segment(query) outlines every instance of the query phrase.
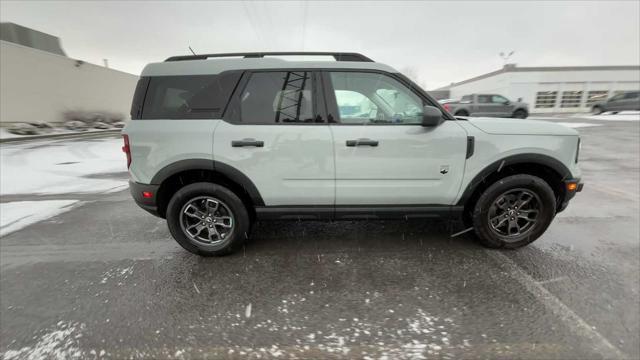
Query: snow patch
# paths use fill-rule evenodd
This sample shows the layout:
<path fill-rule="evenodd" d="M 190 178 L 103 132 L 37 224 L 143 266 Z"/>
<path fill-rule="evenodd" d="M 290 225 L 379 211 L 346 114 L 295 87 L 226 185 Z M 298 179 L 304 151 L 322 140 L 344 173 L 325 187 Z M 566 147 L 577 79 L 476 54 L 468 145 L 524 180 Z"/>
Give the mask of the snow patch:
<path fill-rule="evenodd" d="M 604 124 L 589 123 L 569 122 L 558 122 L 556 123 L 570 128 L 574 128 L 591 127 L 601 126 Z"/>
<path fill-rule="evenodd" d="M 640 112 L 636 111 L 623 111 L 616 114 L 609 113 L 605 113 L 598 115 L 590 115 L 586 116 L 582 115 L 576 117 L 592 120 L 609 121 L 640 121 Z"/>
<path fill-rule="evenodd" d="M 56 328 L 41 336 L 35 345 L 24 347 L 18 350 L 8 350 L 3 354 L 3 358 L 7 360 L 20 359 L 32 360 L 49 359 L 80 359 L 85 357 L 79 346 L 77 339 L 81 336 L 80 332 L 84 329 L 85 324 L 67 323 L 62 321 L 57 323 Z M 101 356 L 105 352 L 101 350 Z"/>
<path fill-rule="evenodd" d="M 32 224 L 36 223 L 68 211 L 72 205 L 78 202 L 77 200 L 46 200 L 42 201 L 20 201 L 16 202 L 0 203 L 0 236 L 4 236 L 10 233 L 21 229 Z"/>
<path fill-rule="evenodd" d="M 118 268 L 109 270 L 103 274 L 103 279 L 99 282 L 102 284 L 106 284 L 110 280 L 116 279 L 121 281 L 117 284 L 120 286 L 124 280 L 126 280 L 129 276 L 133 274 L 133 265 L 128 267 L 122 268 Z"/>
<path fill-rule="evenodd" d="M 120 139 L 104 139 L 88 141 L 52 141 L 41 143 L 32 142 L 17 144 L 3 144 L 0 154 L 0 195 L 34 193 L 38 194 L 85 193 L 92 193 L 121 190 L 127 186 L 127 179 L 119 179 L 108 176 L 101 177 L 100 174 L 109 174 L 127 171 L 125 158 L 120 148 L 122 144 Z"/>

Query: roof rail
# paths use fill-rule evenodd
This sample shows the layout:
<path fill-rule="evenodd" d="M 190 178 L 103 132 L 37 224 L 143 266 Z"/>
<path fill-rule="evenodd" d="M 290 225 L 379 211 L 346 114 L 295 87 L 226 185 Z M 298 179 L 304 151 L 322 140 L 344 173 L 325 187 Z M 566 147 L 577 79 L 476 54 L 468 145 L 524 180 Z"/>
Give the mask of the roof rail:
<path fill-rule="evenodd" d="M 167 62 L 193 60 L 204 60 L 209 58 L 228 57 L 258 58 L 262 58 L 266 56 L 278 56 L 291 55 L 295 56 L 314 55 L 318 55 L 333 56 L 336 61 L 372 62 L 374 61 L 362 54 L 356 53 L 326 52 L 250 52 L 248 53 L 231 53 L 209 54 L 196 55 L 174 56 L 168 58 L 164 61 Z"/>

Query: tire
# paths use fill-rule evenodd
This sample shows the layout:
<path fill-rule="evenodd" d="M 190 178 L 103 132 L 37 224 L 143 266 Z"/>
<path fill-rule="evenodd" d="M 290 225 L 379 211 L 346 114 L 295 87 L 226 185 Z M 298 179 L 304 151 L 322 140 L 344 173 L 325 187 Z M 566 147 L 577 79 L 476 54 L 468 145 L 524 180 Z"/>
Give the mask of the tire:
<path fill-rule="evenodd" d="M 507 177 L 497 181 L 484 191 L 476 203 L 472 215 L 473 226 L 479 242 L 488 248 L 519 248 L 532 242 L 544 233 L 556 215 L 556 204 L 554 192 L 544 180 L 535 176 L 522 174 Z M 535 221 L 531 222 L 522 217 L 535 218 Z M 494 223 L 496 227 L 492 226 L 490 219 L 497 219 Z M 511 225 L 514 218 L 517 225 Z M 513 203 L 516 199 L 522 199 L 517 203 Z M 506 221 L 501 215 L 507 215 Z M 528 197 L 529 201 L 523 203 Z M 518 204 L 523 205 L 518 209 Z M 529 194 L 527 196 L 517 194 Z"/>
<path fill-rule="evenodd" d="M 468 117 L 469 115 L 469 113 L 465 110 L 460 110 L 455 113 L 455 116 L 459 116 Z"/>
<path fill-rule="evenodd" d="M 521 109 L 517 109 L 513 114 L 512 117 L 515 118 L 522 119 L 526 119 L 528 116 L 528 114 L 526 110 Z"/>
<path fill-rule="evenodd" d="M 220 256 L 230 254 L 240 248 L 248 237 L 251 221 L 247 210 L 241 199 L 229 189 L 217 184 L 200 182 L 187 185 L 176 192 L 169 202 L 166 215 L 168 227 L 174 239 L 186 250 L 202 256 Z M 193 236 L 188 235 L 192 232 L 197 234 Z M 208 233 L 206 238 L 204 232 Z"/>
<path fill-rule="evenodd" d="M 594 115 L 598 115 L 603 113 L 603 110 L 601 106 L 594 106 L 592 109 L 592 114 Z"/>

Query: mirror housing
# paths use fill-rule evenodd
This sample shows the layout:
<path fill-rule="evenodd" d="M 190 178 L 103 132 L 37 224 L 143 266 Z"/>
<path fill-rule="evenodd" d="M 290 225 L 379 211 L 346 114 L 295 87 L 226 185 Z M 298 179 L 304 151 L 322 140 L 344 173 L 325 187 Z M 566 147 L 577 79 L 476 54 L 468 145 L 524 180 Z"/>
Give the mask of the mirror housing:
<path fill-rule="evenodd" d="M 440 109 L 436 108 L 437 107 L 426 105 L 423 109 L 423 113 L 422 126 L 426 127 L 430 127 L 437 126 L 441 124 L 443 120 L 443 115 Z"/>

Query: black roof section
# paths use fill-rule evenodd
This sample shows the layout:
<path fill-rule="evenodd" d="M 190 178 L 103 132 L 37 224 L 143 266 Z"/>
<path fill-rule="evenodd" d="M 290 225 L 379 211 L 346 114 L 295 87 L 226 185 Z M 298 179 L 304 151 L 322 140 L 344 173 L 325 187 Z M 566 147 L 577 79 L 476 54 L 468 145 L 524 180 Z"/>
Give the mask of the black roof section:
<path fill-rule="evenodd" d="M 209 58 L 232 57 L 255 58 L 262 58 L 266 56 L 301 56 L 310 55 L 333 56 L 336 61 L 368 62 L 373 62 L 373 60 L 361 54 L 357 53 L 329 52 L 250 52 L 246 53 L 229 53 L 209 54 L 195 55 L 173 56 L 166 59 L 165 62 L 193 60 L 204 60 Z"/>

